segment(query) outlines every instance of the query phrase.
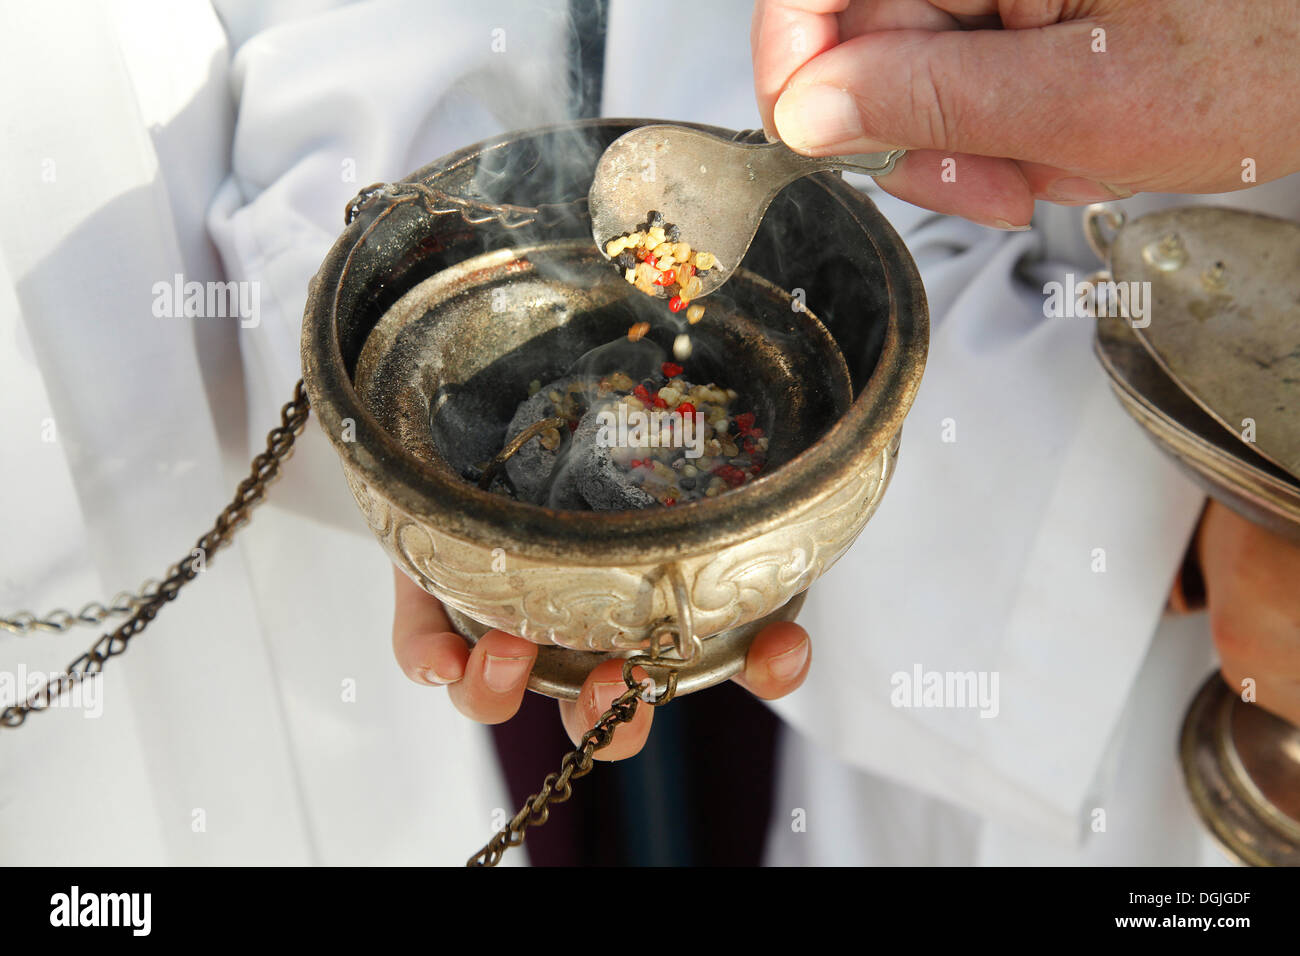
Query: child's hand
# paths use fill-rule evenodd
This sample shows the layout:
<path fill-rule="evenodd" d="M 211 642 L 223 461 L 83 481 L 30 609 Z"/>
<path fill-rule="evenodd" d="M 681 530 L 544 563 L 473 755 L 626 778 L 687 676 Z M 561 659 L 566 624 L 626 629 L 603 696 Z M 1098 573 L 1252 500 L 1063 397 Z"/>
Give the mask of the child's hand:
<path fill-rule="evenodd" d="M 416 683 L 446 686 L 456 707 L 467 716 L 482 723 L 493 724 L 508 720 L 518 711 L 539 645 L 494 629 L 483 636 L 472 648 L 452 627 L 441 604 L 394 567 L 396 593 L 393 633 L 394 654 L 403 671 Z M 749 649 L 744 672 L 733 679 L 763 699 L 779 698 L 800 687 L 808 672 L 811 648 L 807 633 L 795 623 L 775 623 L 762 630 Z M 621 677 L 622 661 L 614 659 L 600 664 L 587 679 L 577 701 L 559 703 L 564 726 L 576 745 L 615 698 L 627 689 Z M 653 707 L 641 706 L 630 723 L 618 726 L 611 744 L 596 754 L 597 759 L 616 760 L 634 756 L 643 747 L 652 723 Z"/>

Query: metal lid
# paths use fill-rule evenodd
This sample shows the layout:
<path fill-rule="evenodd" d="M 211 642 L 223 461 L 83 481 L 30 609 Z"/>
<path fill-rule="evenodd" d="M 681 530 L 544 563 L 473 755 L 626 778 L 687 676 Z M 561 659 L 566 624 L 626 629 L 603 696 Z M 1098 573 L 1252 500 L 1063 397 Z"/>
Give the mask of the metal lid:
<path fill-rule="evenodd" d="M 1300 541 L 1300 225 L 1250 213 L 1210 207 L 1179 208 L 1150 214 L 1129 223 L 1103 206 L 1093 206 L 1084 221 L 1089 241 L 1112 270 L 1096 278 L 1114 281 L 1116 292 L 1133 292 L 1128 283 L 1148 283 L 1143 317 L 1098 317 L 1094 348 L 1123 406 L 1159 445 L 1214 497 L 1244 517 Z M 1252 865 L 1300 865 L 1300 729 L 1235 696 L 1216 672 L 1203 684 L 1184 720 L 1179 755 L 1191 800 L 1213 838 L 1237 861 Z M 1102 223 L 1119 231 L 1107 241 Z M 1254 442 L 1245 439 L 1252 421 Z"/>
<path fill-rule="evenodd" d="M 1094 347 L 1122 405 L 1162 450 L 1171 456 L 1206 492 L 1248 519 L 1284 536 L 1300 542 L 1300 480 L 1263 458 L 1199 407 L 1160 367 L 1124 319 L 1116 317 L 1098 317 Z"/>
<path fill-rule="evenodd" d="M 1149 282 L 1148 316 L 1134 330 L 1160 367 L 1208 414 L 1244 443 L 1243 434 L 1253 437 L 1252 450 L 1295 476 L 1300 476 L 1300 223 L 1226 208 L 1199 206 L 1158 211 L 1123 225 L 1109 246 L 1110 271 L 1116 283 Z"/>

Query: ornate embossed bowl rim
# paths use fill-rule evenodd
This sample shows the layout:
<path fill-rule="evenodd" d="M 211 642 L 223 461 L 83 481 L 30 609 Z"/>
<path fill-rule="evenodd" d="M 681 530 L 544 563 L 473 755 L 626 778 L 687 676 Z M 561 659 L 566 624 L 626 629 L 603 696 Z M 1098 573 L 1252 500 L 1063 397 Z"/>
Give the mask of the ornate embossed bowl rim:
<path fill-rule="evenodd" d="M 625 512 L 569 512 L 531 505 L 477 489 L 440 463 L 423 461 L 409 454 L 370 414 L 355 391 L 337 339 L 338 301 L 343 283 L 364 257 L 384 248 L 383 229 L 395 206 L 350 223 L 332 247 L 311 286 L 304 315 L 302 358 L 307 389 L 322 426 L 345 462 L 400 509 L 449 535 L 557 565 L 630 564 L 639 566 L 717 550 L 770 531 L 795 518 L 880 457 L 900 429 L 921 379 L 928 342 L 928 314 L 920 277 L 904 244 L 871 201 L 839 178 L 824 183 L 861 231 L 851 239 L 870 242 L 880 262 L 887 286 L 889 313 L 877 365 L 846 413 L 822 437 L 787 464 L 728 494 L 683 506 Z M 541 129 L 506 134 L 463 149 L 416 172 L 402 182 L 432 182 L 441 173 Z M 570 126 L 640 125 L 654 120 L 597 120 L 575 122 Z M 353 441 L 343 441 L 344 421 L 350 419 Z"/>

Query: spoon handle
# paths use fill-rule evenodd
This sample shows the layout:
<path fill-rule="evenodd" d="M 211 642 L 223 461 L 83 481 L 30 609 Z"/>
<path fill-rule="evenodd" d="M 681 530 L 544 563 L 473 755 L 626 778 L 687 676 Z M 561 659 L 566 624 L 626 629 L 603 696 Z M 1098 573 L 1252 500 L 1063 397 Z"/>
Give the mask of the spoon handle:
<path fill-rule="evenodd" d="M 905 153 L 904 149 L 897 148 L 882 152 L 817 158 L 812 161 L 822 164 L 822 168 L 849 171 L 874 176 L 881 176 L 892 172 L 897 162 Z"/>
<path fill-rule="evenodd" d="M 841 156 L 807 157 L 792 150 L 783 143 L 773 142 L 754 146 L 763 156 L 766 173 L 781 187 L 799 178 L 826 170 L 844 170 L 874 176 L 885 175 L 893 170 L 897 162 L 906 152 L 902 149 L 894 149 L 882 152 Z"/>

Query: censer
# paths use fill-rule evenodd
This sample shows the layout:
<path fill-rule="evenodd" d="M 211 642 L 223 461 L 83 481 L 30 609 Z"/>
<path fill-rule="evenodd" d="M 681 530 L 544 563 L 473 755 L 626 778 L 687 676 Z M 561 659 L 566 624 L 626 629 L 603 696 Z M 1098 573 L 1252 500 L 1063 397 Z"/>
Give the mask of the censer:
<path fill-rule="evenodd" d="M 1249 520 L 1300 543 L 1300 225 L 1271 217 L 1224 208 L 1186 207 L 1151 213 L 1130 222 L 1103 205 L 1088 208 L 1084 233 L 1108 269 L 1092 278 L 1103 283 L 1149 283 L 1148 315 L 1134 323 L 1100 308 L 1094 347 L 1121 403 L 1155 443 L 1210 495 Z M 1178 751 L 1191 800 L 1212 837 L 1235 861 L 1252 865 L 1300 865 L 1300 729 L 1244 700 L 1216 672 L 1206 680 L 1186 713 Z"/>
<path fill-rule="evenodd" d="M 708 301 L 708 319 L 691 328 L 695 374 L 747 393 L 771 441 L 765 474 L 725 494 L 674 508 L 562 510 L 493 493 L 483 464 L 506 443 L 506 426 L 531 382 L 547 382 L 642 318 L 650 320 L 649 339 L 666 349 L 678 331 L 650 317 L 663 306 L 633 290 L 595 248 L 585 202 L 597 159 L 612 141 L 645 121 L 594 120 L 512 134 L 469 147 L 396 183 L 366 189 L 347 210 L 348 225 L 314 279 L 304 317 L 302 355 L 306 388 L 364 517 L 396 565 L 443 604 L 456 628 L 472 642 L 494 627 L 541 644 L 529 687 L 555 698 L 574 699 L 591 669 L 612 654 L 622 657 L 629 690 L 476 862 L 494 862 L 591 763 L 591 756 L 641 701 L 654 704 L 718 683 L 740 670 L 751 639 L 771 621 L 794 619 L 808 586 L 849 547 L 876 508 L 893 472 L 901 426 L 922 375 L 929 321 L 918 273 L 902 242 L 868 199 L 837 176 L 824 173 L 793 182 L 772 203 L 739 269 Z M 634 663 L 651 672 L 657 694 L 641 693 L 630 677 Z M 752 136 L 699 126 L 715 136 Z"/>
<path fill-rule="evenodd" d="M 640 348 L 665 352 L 681 334 L 661 302 L 634 290 L 596 247 L 586 201 L 598 159 L 613 140 L 651 121 L 596 119 L 508 134 L 464 148 L 396 182 L 365 188 L 345 209 L 345 228 L 310 284 L 302 331 L 303 378 L 234 500 L 160 584 L 76 615 L 4 621 L 20 629 L 59 629 L 129 612 L 130 617 L 44 687 L 2 713 L 0 723 L 13 727 L 119 653 L 231 538 L 274 479 L 314 406 L 364 518 L 396 566 L 443 603 L 455 627 L 471 642 L 495 627 L 541 644 L 528 687 L 555 698 L 574 699 L 593 666 L 615 655 L 629 687 L 513 819 L 470 863 L 491 865 L 570 794 L 571 781 L 591 770 L 594 755 L 641 704 L 657 706 L 737 674 L 753 637 L 769 622 L 794 619 L 809 585 L 845 552 L 874 512 L 893 474 L 902 424 L 920 381 L 928 343 L 928 312 L 918 272 L 904 244 L 868 198 L 830 171 L 794 179 L 769 205 L 750 246 L 724 286 L 708 296 L 707 318 L 690 328 L 692 376 L 745 396 L 763 436 L 764 466 L 724 493 L 671 507 L 580 511 L 516 500 L 494 481 L 535 431 L 508 440 L 507 425 L 534 382 L 547 382 L 624 336 L 631 322 L 649 326 Z M 763 134 L 695 126 L 717 138 L 758 145 Z M 651 676 L 642 685 L 632 675 L 636 665 Z"/>

